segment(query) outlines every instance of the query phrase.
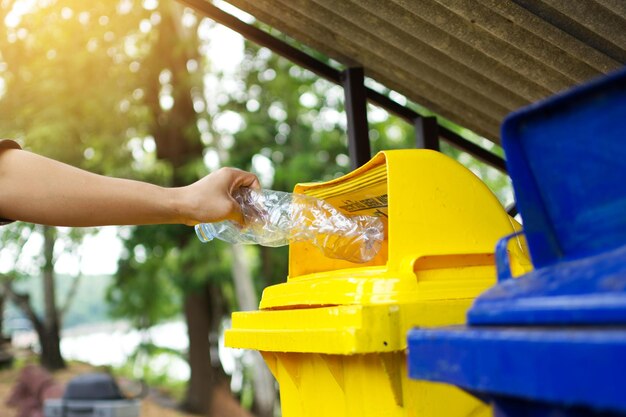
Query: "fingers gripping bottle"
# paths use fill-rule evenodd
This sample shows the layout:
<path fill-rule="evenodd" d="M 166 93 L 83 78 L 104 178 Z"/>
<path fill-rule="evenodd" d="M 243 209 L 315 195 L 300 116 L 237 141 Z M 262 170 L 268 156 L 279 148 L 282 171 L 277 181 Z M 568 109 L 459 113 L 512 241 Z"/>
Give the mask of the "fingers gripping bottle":
<path fill-rule="evenodd" d="M 352 262 L 361 263 L 371 260 L 380 250 L 384 236 L 383 223 L 379 218 L 372 216 L 347 216 L 325 201 L 310 196 L 270 190 L 256 190 L 248 188 L 240 188 L 234 196 L 241 207 L 245 225 L 241 226 L 231 221 L 197 224 L 195 229 L 199 239 L 204 243 L 216 238 L 233 244 L 256 244 L 272 247 L 283 246 L 295 241 L 308 241 L 316 246 L 328 257 L 347 260 Z"/>

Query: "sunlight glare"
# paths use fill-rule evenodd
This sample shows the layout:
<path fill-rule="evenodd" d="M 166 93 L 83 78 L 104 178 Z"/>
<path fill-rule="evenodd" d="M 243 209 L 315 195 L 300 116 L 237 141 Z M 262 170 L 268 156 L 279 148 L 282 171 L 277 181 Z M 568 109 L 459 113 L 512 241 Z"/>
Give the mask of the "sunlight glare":
<path fill-rule="evenodd" d="M 7 27 L 12 28 L 16 28 L 20 24 L 22 16 L 26 14 L 32 10 L 36 4 L 36 0 L 17 0 L 14 4 L 10 12 L 6 16 L 4 22 Z"/>
<path fill-rule="evenodd" d="M 144 0 L 142 4 L 144 9 L 149 10 L 155 10 L 158 6 L 159 4 L 158 0 Z"/>

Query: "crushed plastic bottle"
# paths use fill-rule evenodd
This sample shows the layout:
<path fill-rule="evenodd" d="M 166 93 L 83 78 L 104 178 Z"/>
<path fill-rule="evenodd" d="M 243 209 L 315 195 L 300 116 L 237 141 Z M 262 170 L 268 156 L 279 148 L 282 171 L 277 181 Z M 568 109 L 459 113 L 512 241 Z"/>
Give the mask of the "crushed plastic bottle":
<path fill-rule="evenodd" d="M 380 250 L 384 236 L 384 225 L 378 217 L 361 215 L 347 216 L 325 201 L 309 196 L 270 190 L 256 190 L 242 187 L 234 196 L 242 208 L 245 226 L 241 226 L 231 221 L 197 224 L 195 228 L 198 238 L 204 243 L 216 238 L 233 244 L 258 244 L 263 246 L 276 247 L 299 241 L 308 241 L 317 247 L 328 257 L 347 260 L 351 262 L 362 263 L 371 260 Z"/>

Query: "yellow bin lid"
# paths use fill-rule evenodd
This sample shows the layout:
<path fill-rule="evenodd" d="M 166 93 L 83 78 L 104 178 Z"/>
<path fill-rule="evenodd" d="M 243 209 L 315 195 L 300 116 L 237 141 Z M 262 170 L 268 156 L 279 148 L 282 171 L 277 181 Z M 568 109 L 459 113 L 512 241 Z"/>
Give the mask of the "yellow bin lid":
<path fill-rule="evenodd" d="M 381 345 L 383 350 L 396 349 L 404 345 L 404 331 L 408 326 L 461 323 L 465 310 L 473 298 L 495 282 L 494 250 L 498 239 L 520 229 L 520 225 L 508 215 L 497 199 L 484 183 L 465 167 L 441 153 L 428 150 L 396 150 L 381 152 L 360 168 L 342 177 L 323 183 L 298 184 L 293 191 L 326 200 L 346 214 L 366 214 L 379 216 L 385 222 L 385 241 L 379 254 L 367 264 L 356 264 L 326 257 L 310 243 L 298 242 L 290 245 L 288 281 L 264 289 L 259 312 L 234 313 L 233 328 L 225 333 L 228 346 L 277 351 L 361 352 Z M 510 248 L 512 269 L 521 274 L 531 268 L 523 242 L 519 241 Z M 370 325 L 376 328 L 401 331 L 401 337 L 379 332 L 380 340 L 370 343 L 372 336 Z M 389 310 L 399 309 L 396 323 L 385 318 L 394 316 Z M 448 305 L 449 314 L 439 307 Z M 375 325 L 372 317 L 379 317 Z"/>

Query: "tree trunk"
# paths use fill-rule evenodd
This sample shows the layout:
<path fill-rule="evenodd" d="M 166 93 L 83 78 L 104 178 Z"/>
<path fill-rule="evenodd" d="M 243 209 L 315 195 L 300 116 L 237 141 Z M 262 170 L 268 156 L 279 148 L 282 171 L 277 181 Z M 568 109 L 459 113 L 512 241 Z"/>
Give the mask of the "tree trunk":
<path fill-rule="evenodd" d="M 29 319 L 38 337 L 42 351 L 40 358 L 41 364 L 50 370 L 54 370 L 64 368 L 65 364 L 60 354 L 60 343 L 58 330 L 55 334 L 45 327 L 44 323 L 36 314 L 30 302 L 30 295 L 21 293 L 14 290 L 10 282 L 3 282 L 4 292 L 14 303 Z M 56 355 L 52 354 L 56 351 Z"/>
<path fill-rule="evenodd" d="M 58 311 L 56 307 L 55 281 L 54 264 L 54 248 L 56 240 L 56 232 L 55 228 L 48 226 L 43 226 L 44 244 L 44 265 L 42 269 L 42 273 L 44 296 L 44 312 L 43 328 L 41 334 L 39 334 L 41 349 L 41 355 L 40 360 L 42 365 L 50 370 L 56 370 L 65 368 L 65 362 L 61 355 L 60 346 L 60 328 Z"/>
<path fill-rule="evenodd" d="M 172 186 L 186 185 L 190 179 L 184 176 L 183 169 L 186 164 L 202 155 L 202 145 L 196 125 L 197 116 L 194 111 L 190 91 L 193 86 L 185 65 L 189 59 L 198 58 L 197 46 L 194 38 L 186 38 L 179 24 L 182 7 L 173 3 L 164 3 L 160 8 L 162 19 L 157 41 L 153 47 L 151 56 L 146 63 L 146 79 L 150 80 L 146 87 L 146 101 L 154 116 L 155 123 L 150 127 L 157 146 L 157 157 L 170 163 L 173 171 Z M 209 337 L 211 325 L 209 292 L 206 285 L 197 291 L 189 290 L 184 296 L 184 308 L 189 340 L 188 360 L 190 368 L 190 377 L 182 407 L 189 412 L 209 415 L 215 384 L 213 370 L 211 366 Z M 174 105 L 169 111 L 165 111 L 160 107 L 159 94 L 161 87 L 159 76 L 163 68 L 171 71 L 171 84 L 173 88 Z M 179 243 L 179 247 L 183 248 L 189 243 L 188 235 L 184 234 Z"/>
<path fill-rule="evenodd" d="M 238 305 L 240 310 L 247 311 L 257 310 L 258 306 L 258 299 L 251 274 L 249 266 L 247 261 L 244 247 L 240 245 L 231 245 L 231 249 L 233 256 L 232 271 Z"/>
<path fill-rule="evenodd" d="M 229 386 L 230 380 L 223 368 L 219 356 L 219 339 L 222 321 L 226 313 L 222 290 L 219 284 L 208 282 L 205 288 L 208 293 L 210 326 L 209 340 L 210 350 L 210 362 L 212 370 L 213 379 L 216 386 L 225 382 Z"/>
<path fill-rule="evenodd" d="M 153 46 L 150 57 L 145 60 L 144 71 L 147 82 L 145 89 L 145 100 L 153 115 L 154 124 L 149 128 L 157 146 L 157 157 L 168 162 L 172 168 L 172 186 L 185 186 L 194 178 L 189 177 L 190 170 L 185 169 L 188 163 L 202 157 L 203 146 L 196 123 L 198 116 L 195 112 L 191 95 L 192 90 L 202 91 L 202 78 L 191 76 L 187 70 L 187 62 L 191 59 L 201 61 L 198 51 L 196 28 L 184 28 L 181 24 L 182 6 L 173 2 L 162 2 L 159 8 L 162 17 L 157 40 Z M 217 347 L 217 332 L 223 313 L 220 288 L 209 282 L 196 290 L 188 289 L 184 297 L 184 310 L 188 329 L 190 377 L 182 406 L 186 411 L 210 415 L 216 388 L 225 376 L 216 353 L 211 359 L 211 340 Z M 171 75 L 172 96 L 175 102 L 171 109 L 165 110 L 160 107 L 159 98 L 161 87 L 159 77 L 163 69 L 169 70 Z M 190 234 L 185 233 L 178 244 L 181 249 L 188 245 Z M 180 270 L 190 270 L 184 266 Z"/>
<path fill-rule="evenodd" d="M 0 293 L 0 336 L 1 338 L 4 334 L 4 320 L 5 302 L 6 296 L 4 292 Z"/>
<path fill-rule="evenodd" d="M 60 348 L 60 327 L 59 314 L 56 306 L 54 260 L 54 248 L 56 240 L 56 229 L 45 225 L 42 230 L 44 239 L 44 246 L 43 250 L 44 260 L 42 271 L 42 279 L 44 306 L 44 318 L 38 317 L 31 304 L 29 295 L 18 292 L 13 289 L 11 281 L 5 279 L 2 284 L 4 295 L 9 297 L 15 304 L 29 319 L 38 337 L 41 349 L 40 362 L 44 367 L 50 370 L 58 370 L 66 367 Z"/>
<path fill-rule="evenodd" d="M 5 307 L 8 296 L 4 290 L 0 290 L 0 353 L 2 353 L 4 348 L 4 344 L 10 345 L 11 340 L 10 336 L 5 337 L 4 332 L 4 319 Z M 4 364 L 0 363 L 1 368 Z M 0 279 L 2 279 L 1 275 Z"/>
<path fill-rule="evenodd" d="M 58 327 L 50 327 L 52 328 L 45 327 L 39 336 L 41 347 L 41 352 L 40 363 L 47 369 L 53 371 L 66 368 L 65 362 L 61 354 L 60 347 L 60 332 Z"/>
<path fill-rule="evenodd" d="M 264 286 L 267 286 L 271 284 L 271 277 L 275 272 L 272 267 L 271 256 L 271 252 L 272 248 L 263 246 L 260 247 L 261 259 L 261 267 L 262 275 L 264 279 Z"/>
<path fill-rule="evenodd" d="M 188 329 L 189 344 L 188 361 L 191 370 L 191 374 L 182 408 L 187 411 L 193 413 L 208 415 L 211 408 L 211 400 L 214 383 L 213 373 L 211 368 L 209 336 L 211 324 L 211 320 L 208 313 L 210 308 L 209 295 L 205 287 L 197 291 L 190 291 L 185 295 L 184 304 L 185 316 Z"/>
<path fill-rule="evenodd" d="M 274 379 L 265 362 L 258 352 L 249 352 L 253 359 L 253 373 L 254 401 L 253 410 L 256 416 L 261 417 L 272 417 L 274 413 L 274 409 L 276 401 L 276 392 L 274 383 Z M 233 259 L 233 264 L 232 268 L 235 290 L 240 309 L 244 311 L 256 310 L 258 306 L 258 298 L 254 287 L 249 265 L 246 258 L 244 248 L 239 245 L 232 245 Z"/>

